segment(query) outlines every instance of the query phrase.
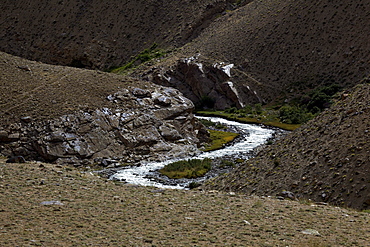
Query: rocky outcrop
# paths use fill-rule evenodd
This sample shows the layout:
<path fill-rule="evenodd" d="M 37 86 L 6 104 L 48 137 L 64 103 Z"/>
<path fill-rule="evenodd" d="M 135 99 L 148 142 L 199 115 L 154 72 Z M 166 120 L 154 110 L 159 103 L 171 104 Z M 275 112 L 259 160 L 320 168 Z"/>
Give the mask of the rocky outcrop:
<path fill-rule="evenodd" d="M 250 103 L 263 103 L 263 99 L 258 94 L 256 89 L 260 90 L 260 87 L 254 79 L 245 74 L 241 74 L 238 70 L 234 68 L 234 65 L 221 62 L 211 61 L 204 59 L 199 54 L 189 58 L 181 59 L 169 66 L 163 65 L 152 68 L 141 75 L 142 78 L 160 85 L 168 86 L 176 88 L 182 92 L 185 96 L 193 101 L 199 107 L 223 109 L 235 106 L 241 108 Z"/>
<path fill-rule="evenodd" d="M 197 147 L 206 137 L 207 133 L 194 117 L 192 113 L 194 106 L 192 102 L 186 98 L 177 90 L 170 88 L 158 87 L 154 90 L 135 87 L 125 89 L 108 96 L 106 100 L 111 102 L 114 107 L 83 111 L 78 111 L 73 114 L 68 114 L 51 120 L 36 122 L 29 118 L 25 117 L 20 121 L 0 130 L 0 152 L 6 156 L 15 156 L 20 155 L 26 158 L 50 162 L 80 164 L 86 165 L 96 163 L 103 165 L 108 165 L 115 162 L 130 163 L 146 160 L 160 160 L 175 157 L 187 156 L 197 152 Z"/>

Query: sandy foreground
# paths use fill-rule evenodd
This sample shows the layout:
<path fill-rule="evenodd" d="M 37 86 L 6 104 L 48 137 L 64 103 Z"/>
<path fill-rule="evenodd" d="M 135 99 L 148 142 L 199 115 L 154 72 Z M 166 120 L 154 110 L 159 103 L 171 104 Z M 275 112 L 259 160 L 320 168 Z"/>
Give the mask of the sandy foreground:
<path fill-rule="evenodd" d="M 370 246 L 370 213 L 300 201 L 281 200 L 267 197 L 251 197 L 240 194 L 211 191 L 166 190 L 150 187 L 141 187 L 115 182 L 96 176 L 94 172 L 42 163 L 30 162 L 23 164 L 13 164 L 5 163 L 5 159 L 0 159 L 0 246 Z"/>

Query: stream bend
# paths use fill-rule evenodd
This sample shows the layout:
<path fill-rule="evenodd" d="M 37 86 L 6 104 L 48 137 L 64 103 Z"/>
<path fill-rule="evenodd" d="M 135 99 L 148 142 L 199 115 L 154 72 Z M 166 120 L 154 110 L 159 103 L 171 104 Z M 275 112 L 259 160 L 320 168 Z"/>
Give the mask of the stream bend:
<path fill-rule="evenodd" d="M 213 122 L 217 122 L 237 129 L 240 135 L 237 142 L 235 142 L 231 145 L 226 146 L 225 148 L 213 151 L 200 153 L 199 155 L 186 158 L 181 158 L 181 160 L 188 159 L 199 159 L 210 158 L 212 159 L 224 157 L 244 157 L 250 158 L 250 154 L 253 150 L 255 148 L 264 143 L 269 139 L 273 137 L 275 130 L 260 125 L 240 123 L 217 117 L 206 117 L 196 116 L 200 119 L 205 119 Z M 160 162 L 151 162 L 145 163 L 140 166 L 129 166 L 117 171 L 118 172 L 111 176 L 111 179 L 123 181 L 132 184 L 144 186 L 152 186 L 160 188 L 184 189 L 192 182 L 199 182 L 208 178 L 207 176 L 196 179 L 180 179 L 169 181 L 170 180 L 160 182 L 159 174 L 157 171 L 166 165 L 180 159 L 175 160 L 173 159 Z"/>

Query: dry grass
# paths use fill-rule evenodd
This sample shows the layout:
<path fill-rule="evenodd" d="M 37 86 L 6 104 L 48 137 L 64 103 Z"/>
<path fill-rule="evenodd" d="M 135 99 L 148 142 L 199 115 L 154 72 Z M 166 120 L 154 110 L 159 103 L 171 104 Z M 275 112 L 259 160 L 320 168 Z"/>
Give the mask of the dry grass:
<path fill-rule="evenodd" d="M 367 246 L 370 239 L 370 214 L 340 208 L 259 197 L 251 197 L 230 193 L 175 190 L 161 190 L 149 187 L 139 187 L 108 181 L 93 175 L 89 172 L 78 171 L 70 168 L 38 163 L 14 164 L 7 164 L 0 160 L 0 246 Z M 319 232 L 320 236 L 302 234 L 305 229 L 313 229 Z M 44 201 L 60 201 L 64 205 L 40 205 Z"/>

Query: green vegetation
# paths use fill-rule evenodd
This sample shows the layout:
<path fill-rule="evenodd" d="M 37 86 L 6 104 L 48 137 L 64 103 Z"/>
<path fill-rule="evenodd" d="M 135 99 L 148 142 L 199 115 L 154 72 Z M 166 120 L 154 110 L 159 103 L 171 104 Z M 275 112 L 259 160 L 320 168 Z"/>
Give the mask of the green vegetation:
<path fill-rule="evenodd" d="M 320 112 L 331 105 L 332 103 L 333 96 L 342 89 L 342 87 L 336 84 L 330 84 L 332 85 L 318 87 L 302 97 L 301 99 L 300 106 L 306 109 L 310 112 L 314 114 L 316 114 Z"/>
<path fill-rule="evenodd" d="M 323 86 L 317 87 L 302 96 L 295 99 L 290 105 L 286 105 L 282 106 L 279 110 L 279 118 L 281 122 L 291 124 L 302 124 L 312 119 L 326 108 L 328 108 L 332 103 L 333 98 L 336 93 L 343 88 L 337 84 L 330 84 Z"/>
<path fill-rule="evenodd" d="M 128 69 L 133 68 L 139 65 L 151 60 L 155 58 L 158 58 L 164 56 L 167 52 L 161 49 L 157 49 L 158 46 L 155 42 L 151 47 L 146 49 L 133 58 L 126 64 L 120 67 L 110 69 L 109 72 L 120 74 L 126 73 Z"/>
<path fill-rule="evenodd" d="M 212 128 L 213 129 L 208 129 L 210 136 L 211 142 L 202 150 L 205 151 L 210 151 L 219 149 L 229 142 L 233 141 L 238 135 L 237 133 L 230 132 L 224 131 L 227 127 L 223 125 L 222 124 L 213 122 L 205 119 L 199 119 L 199 120 L 202 124 L 208 128 Z"/>
<path fill-rule="evenodd" d="M 221 160 L 221 163 L 219 167 L 220 168 L 234 167 L 233 168 L 235 167 L 235 163 L 229 160 Z"/>
<path fill-rule="evenodd" d="M 212 127 L 220 130 L 225 129 L 226 129 L 226 126 L 223 125 L 219 123 L 210 121 L 205 119 L 199 119 L 200 122 L 205 126 L 209 128 Z"/>
<path fill-rule="evenodd" d="M 274 109 L 264 108 L 259 104 L 258 105 L 252 106 L 248 105 L 241 109 L 238 109 L 235 107 L 230 108 L 223 111 L 216 111 L 212 110 L 206 111 L 197 111 L 198 115 L 208 116 L 212 116 L 221 117 L 227 119 L 244 123 L 248 123 L 263 124 L 267 126 L 271 126 L 276 127 L 287 130 L 293 130 L 299 127 L 300 124 L 287 123 L 283 122 L 279 119 L 279 111 Z"/>
<path fill-rule="evenodd" d="M 286 106 L 282 106 L 279 110 L 279 118 L 282 123 L 291 124 L 301 124 L 306 122 L 312 119 L 314 116 L 313 114 L 309 112 L 305 109 L 300 107 L 294 106 L 284 105 Z"/>
<path fill-rule="evenodd" d="M 239 134 L 231 132 L 220 131 L 216 130 L 208 130 L 210 133 L 210 138 L 212 141 L 205 147 L 203 151 L 209 151 L 216 150 L 222 148 L 225 144 L 234 140 Z"/>
<path fill-rule="evenodd" d="M 240 109 L 233 107 L 221 111 L 209 110 L 198 110 L 197 114 L 201 115 L 222 117 L 227 119 L 247 123 L 254 123 L 281 128 L 287 130 L 293 130 L 297 128 L 301 125 L 314 118 L 314 117 L 332 104 L 334 98 L 343 87 L 328 79 L 320 79 L 322 82 L 322 86 L 317 86 L 313 89 L 309 89 L 305 88 L 305 85 L 315 86 L 308 83 L 301 82 L 294 84 L 294 90 L 300 91 L 304 92 L 295 98 L 288 104 L 276 105 L 272 107 L 262 106 L 261 104 L 247 105 Z M 211 109 L 213 99 L 205 98 L 201 100 L 201 106 L 197 109 Z"/>
<path fill-rule="evenodd" d="M 167 165 L 163 168 L 159 170 L 161 174 L 173 179 L 186 178 L 195 178 L 203 176 L 211 169 L 211 159 L 202 159 L 204 160 L 196 159 L 193 159 L 189 160 L 183 160 L 171 163 Z"/>

